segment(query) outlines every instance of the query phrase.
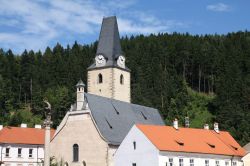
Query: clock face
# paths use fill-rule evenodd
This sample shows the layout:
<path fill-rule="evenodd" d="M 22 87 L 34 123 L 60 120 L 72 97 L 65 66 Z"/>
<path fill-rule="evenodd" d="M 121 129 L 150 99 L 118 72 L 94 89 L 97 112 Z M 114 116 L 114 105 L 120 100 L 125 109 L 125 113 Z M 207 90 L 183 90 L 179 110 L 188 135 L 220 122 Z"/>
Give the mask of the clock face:
<path fill-rule="evenodd" d="M 98 66 L 106 64 L 105 63 L 105 59 L 103 55 L 97 55 L 95 59 L 97 67 Z"/>
<path fill-rule="evenodd" d="M 125 57 L 121 55 L 120 57 L 119 55 L 117 62 L 120 67 L 125 67 Z"/>

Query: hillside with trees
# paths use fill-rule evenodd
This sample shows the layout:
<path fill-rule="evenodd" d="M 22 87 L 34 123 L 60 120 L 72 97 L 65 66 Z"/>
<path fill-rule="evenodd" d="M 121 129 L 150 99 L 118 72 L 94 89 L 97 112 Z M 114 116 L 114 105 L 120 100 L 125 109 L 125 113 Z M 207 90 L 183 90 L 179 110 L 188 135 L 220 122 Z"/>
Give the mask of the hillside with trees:
<path fill-rule="evenodd" d="M 124 53 L 126 57 L 126 64 L 131 70 L 132 102 L 148 106 L 154 107 L 159 109 L 167 125 L 171 125 L 174 118 L 178 118 L 182 125 L 185 117 L 189 115 L 191 127 L 203 128 L 204 123 L 209 123 L 211 128 L 214 121 L 219 122 L 220 128 L 228 131 L 243 145 L 250 141 L 250 32 L 246 31 L 244 32 L 230 33 L 226 35 L 206 35 L 202 36 L 176 33 L 170 34 L 161 34 L 145 36 L 141 35 L 122 38 L 121 42 Z M 56 127 L 69 109 L 71 104 L 75 101 L 75 85 L 80 78 L 86 83 L 87 67 L 93 62 L 96 49 L 96 43 L 89 45 L 83 45 L 76 43 L 72 46 L 68 46 L 64 49 L 59 43 L 53 48 L 48 48 L 43 52 L 25 51 L 20 55 L 14 55 L 11 50 L 6 51 L 0 50 L 0 124 L 16 126 L 23 122 L 27 123 L 31 126 L 37 123 L 41 123 L 44 118 L 44 110 L 43 99 L 46 98 L 51 102 L 53 111 L 53 125 Z"/>

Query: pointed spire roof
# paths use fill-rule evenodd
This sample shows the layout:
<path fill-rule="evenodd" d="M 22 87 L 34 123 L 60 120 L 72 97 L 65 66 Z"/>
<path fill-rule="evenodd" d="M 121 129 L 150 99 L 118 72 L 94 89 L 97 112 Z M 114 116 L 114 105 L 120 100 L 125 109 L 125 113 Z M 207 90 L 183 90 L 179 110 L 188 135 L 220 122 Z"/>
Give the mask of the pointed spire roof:
<path fill-rule="evenodd" d="M 101 68 L 110 67 L 116 67 L 120 68 L 117 64 L 117 62 L 116 61 L 119 56 L 122 55 L 124 56 L 121 48 L 119 32 L 118 27 L 117 20 L 116 16 L 113 16 L 104 18 L 103 19 L 100 33 L 99 38 L 96 55 L 102 55 L 105 57 L 106 61 L 106 64 Z M 99 67 L 98 68 L 94 62 L 91 66 L 89 66 L 88 70 L 98 69 Z M 130 69 L 129 69 L 125 66 L 126 67 L 122 70 L 130 71 Z"/>
<path fill-rule="evenodd" d="M 108 17 L 103 19 L 100 35 L 96 54 L 101 54 L 109 61 L 114 61 L 118 56 L 122 54 L 121 46 L 120 43 L 120 39 L 117 21 L 116 16 L 111 16 L 113 17 Z"/>
<path fill-rule="evenodd" d="M 76 87 L 85 87 L 85 85 L 81 79 L 80 79 L 77 84 Z"/>

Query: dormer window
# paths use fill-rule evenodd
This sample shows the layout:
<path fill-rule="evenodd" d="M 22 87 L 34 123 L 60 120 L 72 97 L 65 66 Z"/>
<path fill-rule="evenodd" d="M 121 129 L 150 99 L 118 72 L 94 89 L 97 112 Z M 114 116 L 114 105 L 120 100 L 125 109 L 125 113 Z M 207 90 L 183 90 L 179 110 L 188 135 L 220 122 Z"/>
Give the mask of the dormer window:
<path fill-rule="evenodd" d="M 181 146 L 184 146 L 184 143 L 180 141 L 177 141 L 176 139 L 176 143 Z"/>
<path fill-rule="evenodd" d="M 207 143 L 211 148 L 215 148 L 215 145 L 208 143 Z"/>
<path fill-rule="evenodd" d="M 103 77 L 101 73 L 98 75 L 98 82 L 99 84 L 103 83 Z"/>

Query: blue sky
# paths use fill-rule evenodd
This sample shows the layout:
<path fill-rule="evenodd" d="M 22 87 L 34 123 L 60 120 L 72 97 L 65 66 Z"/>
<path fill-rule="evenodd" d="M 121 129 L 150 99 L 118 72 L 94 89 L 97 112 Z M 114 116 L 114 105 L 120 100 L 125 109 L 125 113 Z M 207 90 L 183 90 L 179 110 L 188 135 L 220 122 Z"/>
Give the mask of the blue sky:
<path fill-rule="evenodd" d="M 74 0 L 0 0 L 0 47 L 6 50 L 11 49 L 18 54 L 22 53 L 24 49 L 37 51 L 38 50 L 44 51 L 47 46 L 53 47 L 58 42 L 65 46 L 68 44 L 71 45 L 76 41 L 82 44 L 88 44 L 97 40 L 99 34 L 101 22 L 103 17 L 114 15 L 118 17 L 119 28 L 121 36 L 128 35 L 144 34 L 146 35 L 151 33 L 166 32 L 171 33 L 176 31 L 183 33 L 188 32 L 192 34 L 225 34 L 229 32 L 235 32 L 241 30 L 250 30 L 250 1 L 248 0 L 153 0 Z"/>

